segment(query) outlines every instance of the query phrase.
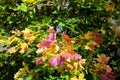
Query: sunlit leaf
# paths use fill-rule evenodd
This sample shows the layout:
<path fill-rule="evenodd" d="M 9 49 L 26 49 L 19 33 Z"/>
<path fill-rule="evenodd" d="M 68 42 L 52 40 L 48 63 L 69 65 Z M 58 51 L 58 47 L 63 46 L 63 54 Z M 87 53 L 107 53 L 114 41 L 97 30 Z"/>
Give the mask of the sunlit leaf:
<path fill-rule="evenodd" d="M 69 80 L 77 80 L 79 79 L 75 76 L 74 76 Z"/>
<path fill-rule="evenodd" d="M 87 80 L 83 77 L 85 77 L 84 73 L 80 73 L 79 75 L 79 79 L 77 80 Z"/>
<path fill-rule="evenodd" d="M 8 44 L 10 44 L 14 42 L 14 41 L 18 41 L 20 39 L 18 38 L 14 35 L 10 37 L 7 41 Z"/>
<path fill-rule="evenodd" d="M 97 58 L 98 56 L 97 61 L 104 64 L 107 64 L 110 58 L 111 57 L 108 57 L 104 54 L 99 54 L 98 53 Z"/>
<path fill-rule="evenodd" d="M 37 59 L 36 62 L 36 66 L 37 66 L 43 62 L 43 58 L 41 57 Z"/>
<path fill-rule="evenodd" d="M 27 52 L 28 48 L 28 44 L 26 43 L 21 43 L 20 45 L 21 51 L 20 49 L 20 53 L 25 53 L 26 50 Z"/>
<path fill-rule="evenodd" d="M 56 40 L 56 37 L 57 33 L 54 33 L 50 35 L 40 43 L 38 44 L 38 48 L 46 47 L 47 48 L 50 46 L 51 42 Z"/>
<path fill-rule="evenodd" d="M 84 37 L 87 41 L 88 40 L 92 39 L 93 37 L 92 33 L 93 35 L 93 33 L 89 31 L 84 35 Z"/>
<path fill-rule="evenodd" d="M 112 70 L 110 66 L 108 65 L 103 65 L 102 68 L 104 71 L 105 69 L 107 73 L 111 72 Z"/>
<path fill-rule="evenodd" d="M 10 49 L 9 47 L 7 51 L 9 51 L 7 52 L 11 54 L 16 52 L 17 51 L 16 47 L 11 47 Z"/>
<path fill-rule="evenodd" d="M 59 65 L 60 65 L 60 55 L 57 55 L 53 57 L 49 60 L 49 63 L 51 67 L 55 67 Z"/>
<path fill-rule="evenodd" d="M 68 44 L 68 45 L 72 45 L 72 39 L 66 34 L 61 34 L 63 38 Z"/>
<path fill-rule="evenodd" d="M 99 46 L 95 41 L 91 41 L 89 42 L 85 45 L 85 49 L 90 50 L 94 50 L 96 46 L 99 47 Z"/>

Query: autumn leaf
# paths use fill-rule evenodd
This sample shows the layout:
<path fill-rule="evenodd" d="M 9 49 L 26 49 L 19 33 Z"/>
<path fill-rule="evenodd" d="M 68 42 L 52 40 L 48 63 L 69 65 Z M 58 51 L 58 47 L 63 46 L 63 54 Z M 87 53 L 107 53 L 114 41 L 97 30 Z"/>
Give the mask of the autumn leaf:
<path fill-rule="evenodd" d="M 98 56 L 97 61 L 104 64 L 107 64 L 110 58 L 111 57 L 108 57 L 104 54 L 99 54 L 98 53 L 97 58 Z"/>
<path fill-rule="evenodd" d="M 65 59 L 70 58 L 71 59 L 72 58 L 72 54 L 66 51 L 62 53 L 61 56 L 61 57 Z"/>
<path fill-rule="evenodd" d="M 36 66 L 37 66 L 43 62 L 43 58 L 41 57 L 37 59 L 36 62 Z"/>
<path fill-rule="evenodd" d="M 82 57 L 80 54 L 75 53 L 73 56 L 74 59 L 75 57 L 75 60 L 79 60 L 83 58 Z"/>
<path fill-rule="evenodd" d="M 14 42 L 14 41 L 18 41 L 20 39 L 18 38 L 14 35 L 10 37 L 7 41 L 8 44 L 10 44 Z"/>
<path fill-rule="evenodd" d="M 89 42 L 85 45 L 85 49 L 90 50 L 91 50 L 91 51 L 95 49 L 96 45 L 98 48 L 99 46 L 95 41 L 91 41 Z"/>
<path fill-rule="evenodd" d="M 39 48 L 45 47 L 48 48 L 50 46 L 51 42 L 56 40 L 56 37 L 57 33 L 54 33 L 50 35 L 40 43 L 36 46 Z"/>
<path fill-rule="evenodd" d="M 20 43 L 20 49 L 21 47 L 20 53 L 26 53 L 24 52 L 28 50 L 28 44 L 26 43 Z"/>
<path fill-rule="evenodd" d="M 60 63 L 60 55 L 57 55 L 53 57 L 49 60 L 49 63 L 52 68 L 57 66 L 60 65 L 61 61 Z"/>
<path fill-rule="evenodd" d="M 84 37 L 87 41 L 88 40 L 92 39 L 93 37 L 92 33 L 93 35 L 93 33 L 89 31 L 84 35 Z"/>
<path fill-rule="evenodd" d="M 94 38 L 94 40 L 97 44 L 101 45 L 99 44 L 102 44 L 102 36 L 101 38 L 100 34 L 96 34 Z"/>
<path fill-rule="evenodd" d="M 77 80 L 79 79 L 75 76 L 74 75 L 71 79 L 70 77 L 70 80 Z"/>
<path fill-rule="evenodd" d="M 54 27 L 50 27 L 47 32 L 52 33 L 56 32 L 55 31 Z"/>
<path fill-rule="evenodd" d="M 105 11 L 108 11 L 106 12 L 110 11 L 114 12 L 115 8 L 115 4 L 113 2 L 112 4 L 105 6 Z"/>
<path fill-rule="evenodd" d="M 102 79 L 100 80 L 114 80 L 115 76 L 115 73 L 113 72 L 108 72 L 110 73 L 106 73 L 102 75 Z"/>
<path fill-rule="evenodd" d="M 87 80 L 83 77 L 85 77 L 84 73 L 80 73 L 78 76 L 80 77 L 78 77 L 79 79 L 77 80 Z"/>
<path fill-rule="evenodd" d="M 26 2 L 31 3 L 35 2 L 35 0 L 22 0 L 22 2 Z"/>
<path fill-rule="evenodd" d="M 16 50 L 17 52 L 16 47 L 12 47 L 7 50 L 9 54 L 10 53 L 11 54 L 16 52 Z"/>
<path fill-rule="evenodd" d="M 101 68 L 102 69 L 106 71 L 108 73 L 112 71 L 111 67 L 108 65 L 102 65 Z"/>
<path fill-rule="evenodd" d="M 72 45 L 72 39 L 66 34 L 61 34 L 63 39 L 67 42 L 68 45 Z"/>

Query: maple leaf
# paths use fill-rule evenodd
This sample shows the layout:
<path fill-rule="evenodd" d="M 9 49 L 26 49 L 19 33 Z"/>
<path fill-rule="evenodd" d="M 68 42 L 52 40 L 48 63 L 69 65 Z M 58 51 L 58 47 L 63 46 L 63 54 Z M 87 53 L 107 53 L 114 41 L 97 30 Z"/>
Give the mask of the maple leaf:
<path fill-rule="evenodd" d="M 77 59 L 75 60 L 82 59 L 82 56 L 79 54 L 75 53 L 73 56 L 73 58 Z"/>
<path fill-rule="evenodd" d="M 72 59 L 72 54 L 68 53 L 70 52 L 65 51 L 65 52 L 61 54 L 61 57 L 65 59 L 69 58 Z"/>
<path fill-rule="evenodd" d="M 70 80 L 78 80 L 77 76 L 72 76 L 74 77 L 70 78 Z"/>
<path fill-rule="evenodd" d="M 114 80 L 115 76 L 115 73 L 113 72 L 108 72 L 110 73 L 106 73 L 102 75 L 102 79 L 100 80 Z"/>
<path fill-rule="evenodd" d="M 79 76 L 79 79 L 77 80 L 87 80 L 83 77 L 85 77 L 84 73 L 81 73 L 77 76 Z"/>
<path fill-rule="evenodd" d="M 43 62 L 43 58 L 41 57 L 37 59 L 36 62 L 36 66 L 37 66 Z"/>
<path fill-rule="evenodd" d="M 52 53 L 57 53 L 59 50 L 60 49 L 58 45 L 57 46 L 57 42 L 52 42 L 47 50 L 47 52 Z"/>
<path fill-rule="evenodd" d="M 38 48 L 46 47 L 47 48 L 50 46 L 51 42 L 56 40 L 56 37 L 57 33 L 56 32 L 50 35 L 44 40 L 39 44 L 38 43 Z"/>
<path fill-rule="evenodd" d="M 68 45 L 72 45 L 72 41 L 73 42 L 71 38 L 66 34 L 61 34 L 63 39 L 67 42 Z"/>
<path fill-rule="evenodd" d="M 57 55 L 53 57 L 49 60 L 49 63 L 52 68 L 57 66 L 60 65 L 61 61 L 60 63 L 60 55 Z"/>
<path fill-rule="evenodd" d="M 8 44 L 10 44 L 14 42 L 14 41 L 18 41 L 20 39 L 18 38 L 14 35 L 10 37 L 7 41 Z"/>
<path fill-rule="evenodd" d="M 96 34 L 94 38 L 94 40 L 97 44 L 101 45 L 99 44 L 102 44 L 102 36 L 101 38 L 100 34 Z"/>
<path fill-rule="evenodd" d="M 106 12 L 110 11 L 114 12 L 115 8 L 115 4 L 113 2 L 112 4 L 105 6 L 105 11 L 108 11 Z"/>
<path fill-rule="evenodd" d="M 72 54 L 69 52 L 66 51 L 64 52 L 61 54 L 60 54 L 62 58 L 67 59 L 73 59 L 77 60 L 82 59 L 82 56 L 80 54 L 76 53 Z"/>
<path fill-rule="evenodd" d="M 52 33 L 56 32 L 55 31 L 54 27 L 50 27 L 47 32 Z"/>
<path fill-rule="evenodd" d="M 93 34 L 92 36 L 93 32 L 88 31 L 84 36 L 85 39 L 88 40 L 89 40 L 93 38 Z"/>
<path fill-rule="evenodd" d="M 107 64 L 110 58 L 111 57 L 108 57 L 104 54 L 99 54 L 98 53 L 97 58 L 98 56 L 97 61 L 104 64 Z"/>
<path fill-rule="evenodd" d="M 95 41 L 91 41 L 89 42 L 85 45 L 85 49 L 90 50 L 94 50 L 96 46 L 99 47 L 99 46 Z"/>
<path fill-rule="evenodd" d="M 28 50 L 28 44 L 26 43 L 20 43 L 20 49 L 21 47 L 20 53 L 26 53 L 24 52 Z"/>
<path fill-rule="evenodd" d="M 7 50 L 9 54 L 10 53 L 11 54 L 16 52 L 16 50 L 17 52 L 16 47 L 12 47 Z"/>
<path fill-rule="evenodd" d="M 106 70 L 107 73 L 111 72 L 112 70 L 110 66 L 108 65 L 104 65 L 103 64 L 102 69 Z"/>

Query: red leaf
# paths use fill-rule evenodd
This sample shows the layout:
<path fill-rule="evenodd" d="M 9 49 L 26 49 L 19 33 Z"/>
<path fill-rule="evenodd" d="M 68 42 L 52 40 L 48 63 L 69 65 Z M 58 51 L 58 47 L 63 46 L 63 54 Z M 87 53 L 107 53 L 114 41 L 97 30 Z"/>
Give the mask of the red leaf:
<path fill-rule="evenodd" d="M 102 80 L 114 80 L 115 74 L 114 72 L 110 72 L 108 73 L 104 73 L 106 74 L 102 75 Z"/>
<path fill-rule="evenodd" d="M 96 34 L 95 38 L 94 36 L 94 41 L 100 45 L 101 43 L 102 45 L 102 36 L 101 38 L 100 34 Z"/>
<path fill-rule="evenodd" d="M 36 66 L 37 66 L 43 62 L 43 58 L 41 57 L 42 58 L 38 58 L 36 61 Z"/>

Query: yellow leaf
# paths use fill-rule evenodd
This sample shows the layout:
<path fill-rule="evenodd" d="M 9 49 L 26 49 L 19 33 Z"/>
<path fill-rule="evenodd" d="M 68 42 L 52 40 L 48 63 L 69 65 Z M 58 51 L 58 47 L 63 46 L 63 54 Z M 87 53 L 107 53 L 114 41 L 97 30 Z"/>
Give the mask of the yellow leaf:
<path fill-rule="evenodd" d="M 91 50 L 91 51 L 95 49 L 96 45 L 98 48 L 99 46 L 95 41 L 91 41 L 89 42 L 85 45 L 85 49 L 90 50 Z"/>
<path fill-rule="evenodd" d="M 3 35 L 0 34 L 0 39 L 3 39 L 4 38 Z"/>
<path fill-rule="evenodd" d="M 10 37 L 7 41 L 8 44 L 10 44 L 14 42 L 14 41 L 18 41 L 20 39 L 14 36 L 16 35 L 14 35 Z"/>
<path fill-rule="evenodd" d="M 34 0 L 22 0 L 22 2 L 27 2 L 32 3 L 36 1 Z"/>
<path fill-rule="evenodd" d="M 75 76 L 74 76 L 69 80 L 77 80 L 79 79 Z"/>
<path fill-rule="evenodd" d="M 24 35 L 25 34 L 30 33 L 32 31 L 30 30 L 31 29 L 25 28 L 26 29 L 22 31 Z"/>
<path fill-rule="evenodd" d="M 20 49 L 21 47 L 20 53 L 26 53 L 24 52 L 28 50 L 28 44 L 26 43 L 20 43 Z"/>
<path fill-rule="evenodd" d="M 86 80 L 84 77 L 84 75 L 85 74 L 81 73 L 79 75 L 79 80 Z"/>
<path fill-rule="evenodd" d="M 25 68 L 20 68 L 18 72 L 15 74 L 14 75 L 14 79 L 17 80 L 18 80 L 19 77 L 26 73 Z"/>
<path fill-rule="evenodd" d="M 84 38 L 87 40 L 89 40 L 94 37 L 92 35 L 93 33 L 89 31 L 84 35 Z"/>

